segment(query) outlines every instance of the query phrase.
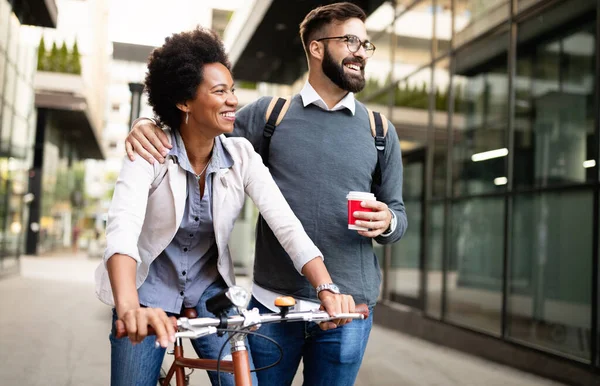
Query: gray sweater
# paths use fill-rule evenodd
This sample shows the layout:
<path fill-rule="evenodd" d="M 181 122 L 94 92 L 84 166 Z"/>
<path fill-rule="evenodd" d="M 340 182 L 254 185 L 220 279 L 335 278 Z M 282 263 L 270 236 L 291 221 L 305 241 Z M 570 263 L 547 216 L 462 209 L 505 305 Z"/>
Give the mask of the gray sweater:
<path fill-rule="evenodd" d="M 270 170 L 281 191 L 311 239 L 324 254 L 324 261 L 334 281 L 344 293 L 351 294 L 357 303 L 366 303 L 371 306 L 376 303 L 381 281 L 380 267 L 373 251 L 371 239 L 361 236 L 356 231 L 347 229 L 347 203 L 346 196 L 349 191 L 370 191 L 373 173 L 377 160 L 377 153 L 371 133 L 366 107 L 357 100 L 355 116 L 349 110 L 327 111 L 313 105 L 303 107 L 301 95 L 295 95 L 283 120 L 277 127 L 270 143 L 269 162 Z M 256 284 L 271 291 L 313 301 L 318 301 L 314 290 L 306 278 L 298 274 L 290 259 L 264 220 L 260 217 L 257 224 L 257 236 L 254 269 L 254 280 Z M 405 233 L 407 221 L 402 195 L 402 161 L 398 137 L 393 124 L 389 123 L 381 190 L 374 192 L 377 200 L 386 203 L 397 217 L 397 227 L 389 237 L 377 237 L 376 241 L 383 244 L 398 241 Z M 265 123 L 265 113 L 271 98 L 265 97 L 239 110 L 236 116 L 236 125 L 233 135 L 245 137 L 259 150 Z"/>

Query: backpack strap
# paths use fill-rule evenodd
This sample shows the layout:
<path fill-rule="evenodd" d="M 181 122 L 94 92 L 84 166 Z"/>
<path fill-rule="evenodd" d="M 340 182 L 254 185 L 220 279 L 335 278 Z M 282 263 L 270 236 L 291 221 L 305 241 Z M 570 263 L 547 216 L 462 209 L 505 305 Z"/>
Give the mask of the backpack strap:
<path fill-rule="evenodd" d="M 266 111 L 265 115 L 266 123 L 263 132 L 263 137 L 260 146 L 260 154 L 265 165 L 268 166 L 269 152 L 271 138 L 277 126 L 283 119 L 290 105 L 291 98 L 273 97 Z"/>
<path fill-rule="evenodd" d="M 372 136 L 374 137 L 375 146 L 377 150 L 377 162 L 372 179 L 372 186 L 371 188 L 372 192 L 380 188 L 382 181 L 382 165 L 385 165 L 384 155 L 388 125 L 387 119 L 381 114 L 367 109 Z"/>

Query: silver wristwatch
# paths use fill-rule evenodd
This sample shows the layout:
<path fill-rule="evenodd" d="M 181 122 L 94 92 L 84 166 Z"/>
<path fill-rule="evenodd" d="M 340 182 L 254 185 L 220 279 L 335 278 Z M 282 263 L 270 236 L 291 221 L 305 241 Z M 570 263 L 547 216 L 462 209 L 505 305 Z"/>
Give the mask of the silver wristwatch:
<path fill-rule="evenodd" d="M 326 284 L 322 284 L 317 287 L 316 286 L 317 298 L 319 294 L 322 291 L 326 290 L 331 292 L 335 294 L 340 294 L 340 290 L 339 290 L 338 286 L 332 283 L 328 283 Z"/>

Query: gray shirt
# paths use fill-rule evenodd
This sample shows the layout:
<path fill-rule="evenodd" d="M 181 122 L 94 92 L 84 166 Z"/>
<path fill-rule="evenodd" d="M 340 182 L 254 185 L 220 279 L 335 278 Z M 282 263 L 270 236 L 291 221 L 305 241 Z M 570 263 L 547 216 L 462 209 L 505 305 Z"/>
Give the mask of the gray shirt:
<path fill-rule="evenodd" d="M 159 307 L 168 312 L 179 313 L 182 307 L 195 307 L 206 288 L 216 280 L 218 273 L 216 265 L 218 254 L 213 227 L 212 198 L 212 177 L 219 168 L 230 168 L 234 162 L 222 145 L 220 138 L 216 136 L 211 159 L 206 170 L 204 195 L 200 198 L 200 188 L 193 169 L 190 164 L 182 139 L 178 131 L 173 130 L 170 154 L 176 157 L 179 166 L 187 172 L 187 198 L 182 222 L 173 240 L 151 265 L 147 279 L 138 291 L 140 304 L 150 307 Z"/>
<path fill-rule="evenodd" d="M 289 109 L 271 139 L 269 158 L 270 171 L 287 201 L 310 237 L 324 254 L 325 263 L 333 280 L 343 292 L 351 294 L 357 303 L 375 304 L 379 293 L 381 274 L 378 261 L 374 254 L 371 240 L 347 228 L 347 202 L 345 197 L 349 191 L 370 191 L 373 172 L 377 162 L 377 153 L 371 133 L 366 107 L 357 100 L 355 116 L 349 110 L 327 111 L 312 104 L 304 107 L 300 96 L 296 95 L 292 99 Z M 260 217 L 257 226 L 257 237 L 255 255 L 254 280 L 256 284 L 271 291 L 317 302 L 315 291 L 307 280 L 296 272 L 291 261 L 265 222 Z M 397 228 L 388 236 L 375 238 L 379 243 L 386 244 L 399 240 L 406 230 L 407 222 L 402 195 L 402 162 L 398 137 L 393 125 L 389 121 L 382 188 L 375 193 L 377 200 L 385 202 L 397 217 Z M 242 108 L 236 115 L 235 135 L 247 137 L 258 152 L 262 138 L 266 111 L 271 98 L 266 97 Z"/>

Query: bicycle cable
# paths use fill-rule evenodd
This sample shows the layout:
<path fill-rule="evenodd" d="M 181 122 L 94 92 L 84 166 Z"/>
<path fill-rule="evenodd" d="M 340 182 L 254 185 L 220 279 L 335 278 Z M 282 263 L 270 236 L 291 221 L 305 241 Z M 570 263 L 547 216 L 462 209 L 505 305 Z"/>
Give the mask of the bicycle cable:
<path fill-rule="evenodd" d="M 253 331 L 242 330 L 232 329 L 219 329 L 218 331 L 224 332 L 228 332 L 232 333 L 225 341 L 221 347 L 217 359 L 217 369 L 218 385 L 221 386 L 221 375 L 220 366 L 222 358 L 221 357 L 224 349 L 234 336 L 242 334 L 246 335 L 251 334 L 265 339 L 271 342 L 278 348 L 279 352 L 279 358 L 273 363 L 267 366 L 252 370 L 249 372 L 256 372 L 265 370 L 275 366 L 280 362 L 283 357 L 283 350 L 281 346 L 273 339 L 263 334 Z M 260 323 L 252 323 L 244 328 L 250 328 L 255 325 L 262 324 Z"/>

